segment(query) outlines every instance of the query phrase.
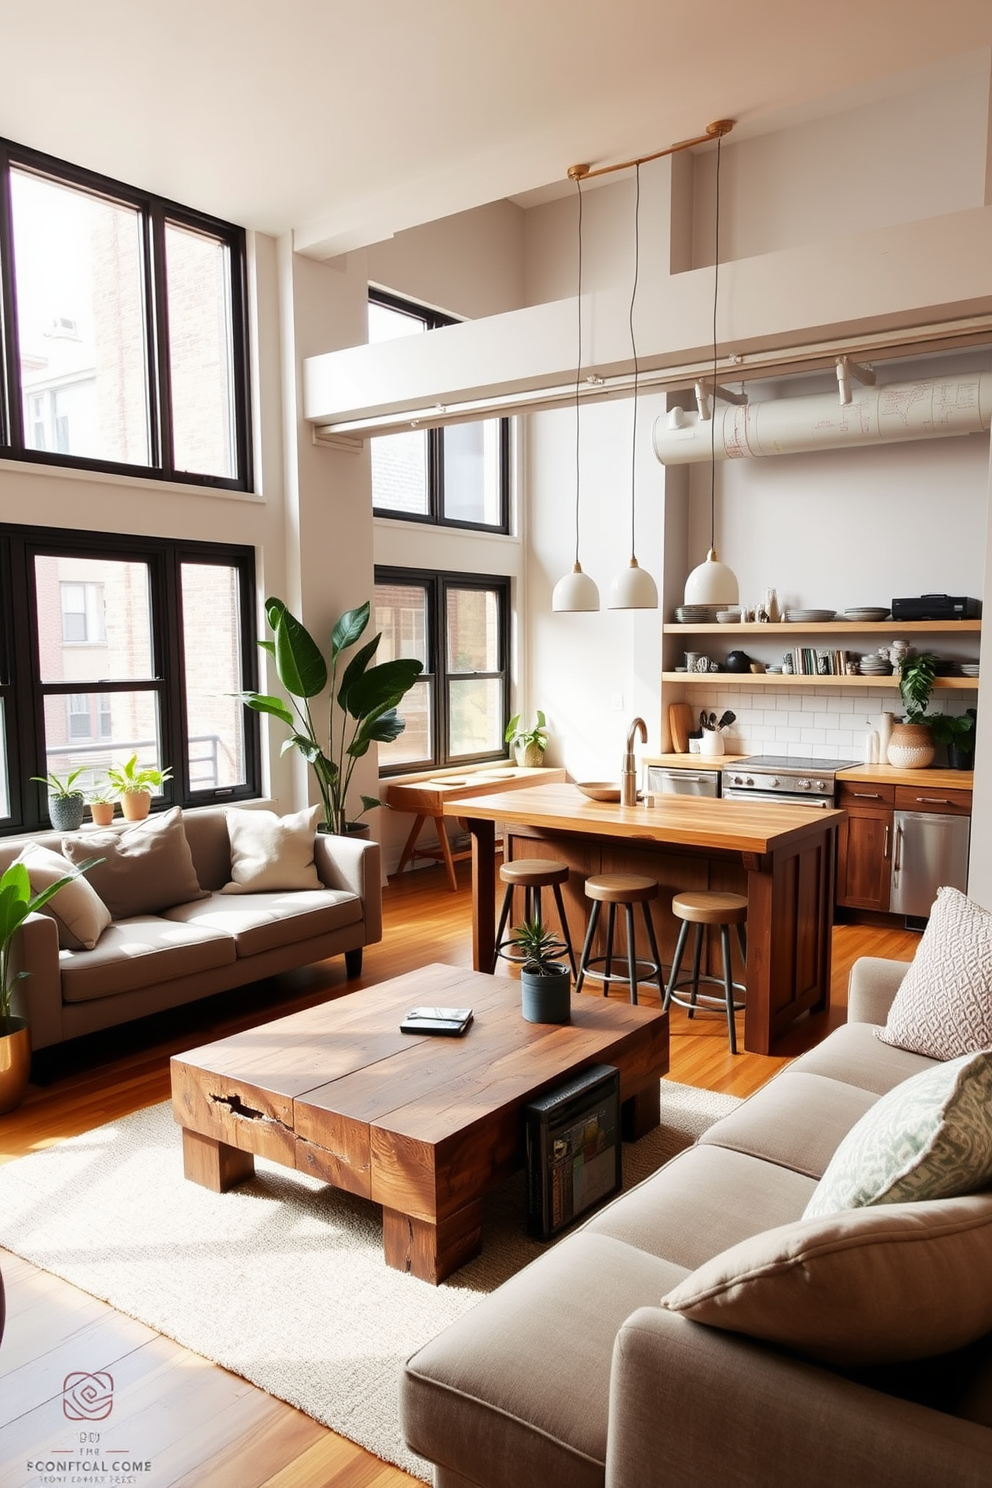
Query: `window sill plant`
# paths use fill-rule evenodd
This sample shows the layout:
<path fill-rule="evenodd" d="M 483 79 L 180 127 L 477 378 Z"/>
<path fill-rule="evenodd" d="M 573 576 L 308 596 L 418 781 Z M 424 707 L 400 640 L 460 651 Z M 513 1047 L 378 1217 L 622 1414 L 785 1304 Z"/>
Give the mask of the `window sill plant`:
<path fill-rule="evenodd" d="M 541 1023 L 565 1023 L 570 1021 L 571 974 L 569 966 L 560 962 L 567 948 L 555 935 L 538 920 L 525 922 L 511 931 L 511 941 L 520 958 L 521 1008 L 523 1018 L 527 1021 Z"/>
<path fill-rule="evenodd" d="M 508 724 L 504 736 L 505 742 L 511 747 L 518 766 L 531 768 L 538 767 L 543 763 L 543 756 L 547 746 L 545 713 L 537 709 L 535 726 L 529 730 L 520 728 L 522 714 L 513 715 Z"/>
<path fill-rule="evenodd" d="M 119 798 L 123 816 L 130 821 L 140 820 L 146 817 L 150 810 L 152 789 L 161 787 L 172 775 L 171 769 L 162 769 L 152 766 L 138 768 L 136 753 L 123 766 L 111 766 L 106 772 L 108 785 Z"/>
<path fill-rule="evenodd" d="M 313 769 L 323 811 L 322 830 L 345 835 L 366 811 L 380 805 L 377 798 L 361 795 L 361 810 L 352 814 L 347 803 L 355 763 L 367 753 L 372 743 L 393 742 L 406 727 L 396 708 L 424 668 L 419 659 L 399 658 L 371 665 L 382 636 L 377 634 L 344 663 L 344 653 L 359 641 L 368 626 L 371 609 L 370 601 L 341 615 L 333 627 L 330 640 L 329 665 L 314 638 L 279 598 L 268 598 L 264 607 L 274 639 L 258 642 L 273 659 L 278 680 L 291 700 L 250 691 L 239 695 L 251 709 L 277 717 L 292 730 L 281 751 L 297 748 Z M 326 734 L 320 731 L 310 704 L 328 689 Z"/>
<path fill-rule="evenodd" d="M 73 770 L 64 780 L 52 772 L 45 777 L 32 776 L 32 780 L 47 786 L 49 792 L 48 809 L 52 827 L 56 830 L 68 831 L 77 830 L 82 822 L 85 806 L 85 797 L 81 789 L 72 789 L 78 777 L 84 773 L 85 766 Z"/>
<path fill-rule="evenodd" d="M 111 824 L 115 813 L 116 797 L 110 789 L 96 789 L 89 794 L 89 805 L 91 818 L 95 826 L 107 826 Z"/>

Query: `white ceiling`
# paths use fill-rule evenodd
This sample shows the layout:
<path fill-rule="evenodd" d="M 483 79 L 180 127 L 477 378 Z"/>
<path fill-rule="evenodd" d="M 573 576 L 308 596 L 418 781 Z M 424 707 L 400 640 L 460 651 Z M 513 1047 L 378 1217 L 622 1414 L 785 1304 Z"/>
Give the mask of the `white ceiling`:
<path fill-rule="evenodd" d="M 604 163 L 650 152 L 701 131 L 712 118 L 733 117 L 740 133 L 760 132 L 785 117 L 828 111 L 839 92 L 876 96 L 899 85 L 898 75 L 992 43 L 992 4 L 983 0 L 799 0 L 711 0 L 703 6 L 680 0 L 347 0 L 53 0 L 37 4 L 0 0 L 3 82 L 0 92 L 0 135 L 272 235 L 294 229 L 297 247 L 322 257 L 387 237 L 396 231 L 503 197 L 529 202 L 577 161 Z"/>

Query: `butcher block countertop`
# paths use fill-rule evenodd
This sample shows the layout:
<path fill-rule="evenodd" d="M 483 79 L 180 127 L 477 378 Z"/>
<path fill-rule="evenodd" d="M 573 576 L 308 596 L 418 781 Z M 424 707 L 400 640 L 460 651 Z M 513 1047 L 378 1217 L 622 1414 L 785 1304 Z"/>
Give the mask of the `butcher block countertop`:
<path fill-rule="evenodd" d="M 645 755 L 641 757 L 640 763 L 645 766 L 653 766 L 669 768 L 706 769 L 716 771 L 750 756 L 727 753 L 723 755 L 704 755 L 700 753 L 671 753 L 655 756 Z"/>
<path fill-rule="evenodd" d="M 654 796 L 654 806 L 642 804 L 632 807 L 594 801 L 583 795 L 574 784 L 549 784 L 488 797 L 484 794 L 444 807 L 445 814 L 629 840 L 695 847 L 702 850 L 765 854 L 840 816 L 839 812 L 809 807 L 678 796 Z"/>
<path fill-rule="evenodd" d="M 838 771 L 836 779 L 840 782 L 844 781 L 881 784 L 905 785 L 914 787 L 946 790 L 951 789 L 972 791 L 973 787 L 974 771 L 952 770 L 945 768 L 905 769 L 886 764 L 872 765 L 859 765 Z"/>

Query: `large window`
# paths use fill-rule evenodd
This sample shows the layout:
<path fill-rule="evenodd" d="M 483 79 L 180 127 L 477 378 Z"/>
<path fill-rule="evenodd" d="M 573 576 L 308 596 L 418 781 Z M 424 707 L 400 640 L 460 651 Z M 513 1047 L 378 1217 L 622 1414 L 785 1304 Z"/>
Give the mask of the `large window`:
<path fill-rule="evenodd" d="M 137 754 L 140 764 L 167 766 L 175 773 L 158 797 L 159 804 L 202 804 L 259 794 L 258 722 L 236 695 L 255 686 L 254 561 L 251 548 L 0 525 L 0 830 L 30 829 L 48 824 L 46 791 L 29 777 L 83 770 L 77 784 L 85 790 L 99 786 L 108 765 Z"/>
<path fill-rule="evenodd" d="M 412 657 L 421 660 L 425 669 L 398 708 L 407 728 L 392 744 L 379 746 L 379 767 L 384 773 L 503 757 L 505 753 L 504 735 L 508 714 L 508 652 L 509 579 L 500 577 L 428 572 L 376 567 L 375 624 L 382 637 L 377 658 Z"/>
<path fill-rule="evenodd" d="M 246 313 L 245 239 L 241 229 L 5 141 L 0 141 L 0 436 L 0 455 L 238 489 L 250 488 Z"/>
<path fill-rule="evenodd" d="M 508 525 L 509 422 L 505 419 L 492 419 L 429 430 L 421 429 L 374 438 L 371 443 L 373 509 L 377 515 L 505 532 Z M 369 342 L 393 340 L 455 323 L 451 317 L 376 290 L 370 290 L 368 312 Z"/>

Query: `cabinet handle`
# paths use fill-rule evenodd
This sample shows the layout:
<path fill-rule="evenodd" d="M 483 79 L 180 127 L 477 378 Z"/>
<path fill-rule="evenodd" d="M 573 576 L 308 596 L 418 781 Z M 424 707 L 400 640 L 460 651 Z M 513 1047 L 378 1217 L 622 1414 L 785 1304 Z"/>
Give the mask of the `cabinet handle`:
<path fill-rule="evenodd" d="M 919 803 L 929 804 L 952 805 L 951 801 L 947 798 L 937 798 L 918 796 L 916 799 Z"/>
<path fill-rule="evenodd" d="M 890 825 L 887 822 L 884 828 L 883 845 L 883 860 L 888 859 L 889 855 Z"/>
<path fill-rule="evenodd" d="M 896 832 L 896 837 L 895 856 L 893 866 L 894 872 L 899 872 L 901 868 L 901 852 L 903 836 L 903 829 L 901 825 L 897 825 Z"/>
<path fill-rule="evenodd" d="M 852 791 L 852 795 L 859 799 L 866 799 L 877 800 L 882 799 L 881 794 L 877 792 L 866 792 Z"/>

